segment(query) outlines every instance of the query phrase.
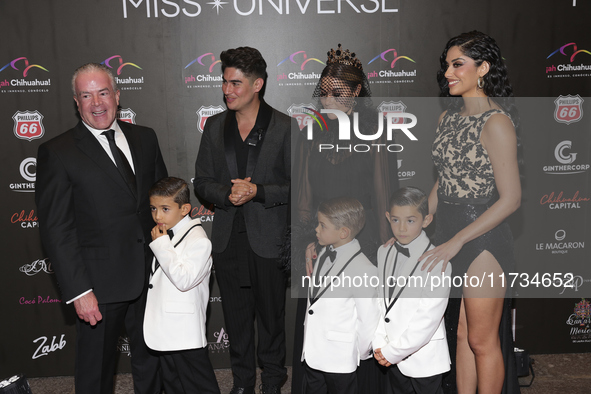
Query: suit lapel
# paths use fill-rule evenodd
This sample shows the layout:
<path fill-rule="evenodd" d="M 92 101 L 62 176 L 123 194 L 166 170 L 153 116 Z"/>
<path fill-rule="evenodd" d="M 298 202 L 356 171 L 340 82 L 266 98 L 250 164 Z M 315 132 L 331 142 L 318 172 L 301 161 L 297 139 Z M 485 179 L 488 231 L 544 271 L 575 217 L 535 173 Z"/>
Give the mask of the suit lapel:
<path fill-rule="evenodd" d="M 359 245 L 357 243 L 356 247 L 350 248 L 344 251 L 338 251 L 336 259 L 333 266 L 322 276 L 318 276 L 319 279 L 323 283 L 316 283 L 324 285 L 323 278 L 325 276 L 338 277 L 352 261 L 356 257 L 361 253 Z M 311 286 L 309 296 L 311 306 L 330 288 L 330 282 L 327 280 L 327 286 L 319 286 L 315 291 L 314 286 Z M 315 270 L 313 273 L 313 277 L 317 277 L 317 272 L 318 266 L 316 263 Z"/>
<path fill-rule="evenodd" d="M 127 190 L 132 197 L 133 194 L 125 182 L 116 166 L 97 140 L 81 121 L 80 121 L 76 127 L 74 137 L 76 141 L 76 146 L 93 161 L 116 183 L 123 189 Z"/>
<path fill-rule="evenodd" d="M 236 155 L 234 144 L 234 137 L 233 133 L 237 127 L 236 123 L 235 114 L 233 111 L 228 110 L 225 118 L 224 125 L 224 146 L 227 165 L 229 170 L 231 179 L 235 179 L 239 178 Z"/>
<path fill-rule="evenodd" d="M 135 196 L 139 196 L 139 191 L 143 190 L 147 190 L 152 185 L 143 185 L 142 183 L 143 181 L 141 167 L 143 160 L 144 153 L 142 147 L 140 139 L 140 134 L 131 132 L 131 127 L 127 122 L 117 121 L 122 131 L 125 136 L 129 146 L 131 152 L 134 169 L 135 170 L 136 186 Z M 147 186 L 146 189 L 142 187 Z M 136 197 L 139 201 L 141 199 Z"/>

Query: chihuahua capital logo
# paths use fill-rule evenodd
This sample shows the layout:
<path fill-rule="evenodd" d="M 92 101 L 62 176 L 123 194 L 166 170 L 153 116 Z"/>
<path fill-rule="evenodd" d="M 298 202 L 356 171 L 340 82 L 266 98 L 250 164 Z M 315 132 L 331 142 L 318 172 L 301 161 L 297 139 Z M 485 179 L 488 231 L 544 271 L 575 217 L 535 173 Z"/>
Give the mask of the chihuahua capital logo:
<path fill-rule="evenodd" d="M 15 70 L 23 72 L 23 77 L 27 77 L 30 69 L 35 68 L 39 68 L 47 72 L 50 72 L 46 68 L 40 65 L 34 64 L 30 64 L 28 59 L 25 57 L 20 57 L 13 60 L 1 68 L 0 69 L 0 73 L 7 68 L 10 67 Z"/>
<path fill-rule="evenodd" d="M 112 69 L 116 70 L 116 75 L 121 75 L 122 71 L 123 68 L 127 66 L 131 66 L 141 70 L 143 69 L 135 63 L 128 62 L 124 62 L 122 57 L 119 55 L 114 55 L 104 60 L 101 64 L 103 64 Z M 118 63 L 117 65 L 115 61 L 112 60 L 117 59 Z M 115 63 L 113 64 L 110 63 Z"/>

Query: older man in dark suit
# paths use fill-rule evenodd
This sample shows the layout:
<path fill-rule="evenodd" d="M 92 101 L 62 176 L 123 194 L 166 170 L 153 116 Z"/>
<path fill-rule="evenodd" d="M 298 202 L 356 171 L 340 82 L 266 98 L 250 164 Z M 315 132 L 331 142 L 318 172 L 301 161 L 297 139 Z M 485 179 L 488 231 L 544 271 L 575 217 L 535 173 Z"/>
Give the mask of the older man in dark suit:
<path fill-rule="evenodd" d="M 150 230 L 153 226 L 149 205 L 148 190 L 154 182 L 167 175 L 156 136 L 152 129 L 115 121 L 120 93 L 108 68 L 103 65 L 91 63 L 76 69 L 72 82 L 74 94 L 81 120 L 77 126 L 41 145 L 38 150 L 36 197 L 42 242 L 55 270 L 62 294 L 67 303 L 73 303 L 77 314 L 77 332 L 75 384 L 77 393 L 112 393 L 117 341 L 124 325 L 130 338 L 135 393 L 159 393 L 160 389 L 157 358 L 150 354 L 143 340 L 142 325 L 144 312 Z"/>
<path fill-rule="evenodd" d="M 215 215 L 212 238 L 214 267 L 222 298 L 222 305 L 229 342 L 234 384 L 231 394 L 253 394 L 256 378 L 254 323 L 256 318 L 258 337 L 258 350 L 256 354 L 262 369 L 262 393 L 278 393 L 286 376 L 285 361 L 285 333 L 284 326 L 286 278 L 278 263 L 279 251 L 287 220 L 287 206 L 290 178 L 290 135 L 292 120 L 287 116 L 273 109 L 260 98 L 266 78 L 266 63 L 257 49 L 242 47 L 222 52 L 223 91 L 228 110 L 208 119 L 203 134 L 196 163 L 195 189 L 198 196 L 215 205 Z"/>

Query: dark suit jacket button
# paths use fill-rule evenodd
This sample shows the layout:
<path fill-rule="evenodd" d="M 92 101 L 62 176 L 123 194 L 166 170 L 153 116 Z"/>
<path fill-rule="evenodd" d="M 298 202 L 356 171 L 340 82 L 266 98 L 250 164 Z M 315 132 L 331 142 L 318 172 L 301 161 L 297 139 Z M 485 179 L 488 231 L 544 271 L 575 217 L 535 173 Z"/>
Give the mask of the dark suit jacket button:
<path fill-rule="evenodd" d="M 386 317 L 385 320 L 386 323 L 389 323 L 390 321 L 390 319 Z"/>
<path fill-rule="evenodd" d="M 314 311 L 312 310 L 310 310 L 308 311 L 309 315 L 313 315 L 314 313 Z"/>
<path fill-rule="evenodd" d="M 149 289 L 152 289 L 153 287 L 152 283 L 151 285 L 150 283 L 148 286 Z"/>

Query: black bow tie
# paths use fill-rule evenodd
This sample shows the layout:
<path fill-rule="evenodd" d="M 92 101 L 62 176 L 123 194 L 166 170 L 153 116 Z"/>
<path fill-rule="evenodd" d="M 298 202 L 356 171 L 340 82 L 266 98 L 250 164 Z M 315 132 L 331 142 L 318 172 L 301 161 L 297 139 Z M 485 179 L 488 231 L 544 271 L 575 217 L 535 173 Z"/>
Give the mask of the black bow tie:
<path fill-rule="evenodd" d="M 325 252 L 320 258 L 318 262 L 318 265 L 317 274 L 320 275 L 321 269 L 327 258 L 329 258 L 331 262 L 335 262 L 337 253 L 334 249 L 332 250 L 328 248 L 327 248 Z"/>
<path fill-rule="evenodd" d="M 399 245 L 396 241 L 395 246 L 398 252 L 402 254 L 408 258 L 410 257 L 410 253 L 408 248 L 400 245 Z"/>
<path fill-rule="evenodd" d="M 174 233 L 172 229 L 168 229 L 167 232 L 167 233 L 171 240 L 174 236 Z"/>

